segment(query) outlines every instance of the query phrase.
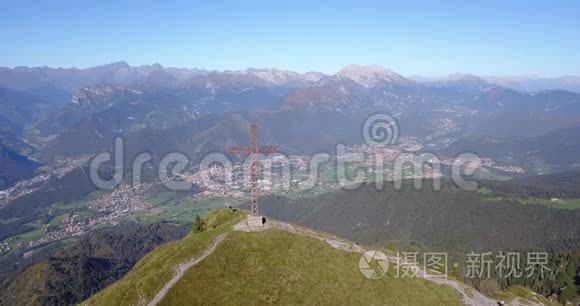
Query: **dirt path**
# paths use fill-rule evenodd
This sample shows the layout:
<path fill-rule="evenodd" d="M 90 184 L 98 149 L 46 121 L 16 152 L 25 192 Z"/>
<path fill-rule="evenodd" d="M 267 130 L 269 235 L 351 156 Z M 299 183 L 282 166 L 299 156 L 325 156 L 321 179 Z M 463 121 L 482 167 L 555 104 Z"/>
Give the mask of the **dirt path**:
<path fill-rule="evenodd" d="M 274 228 L 317 239 L 326 243 L 335 249 L 362 254 L 368 251 L 357 244 L 329 235 L 324 234 L 290 224 L 273 220 L 266 222 L 264 226 L 259 228 L 249 228 L 245 219 L 234 226 L 234 230 L 249 232 L 252 231 L 260 231 L 271 228 Z M 498 306 L 498 301 L 487 297 L 476 290 L 458 281 L 452 279 L 440 277 L 429 277 L 418 265 L 413 265 L 417 271 L 417 277 L 419 277 L 435 283 L 450 286 L 461 295 L 465 305 L 484 306 Z M 540 304 L 535 304 L 519 299 L 505 304 L 514 306 L 525 305 L 542 305 Z M 387 260 L 392 263 L 404 263 L 402 259 L 392 256 L 386 256 L 382 260 Z"/>
<path fill-rule="evenodd" d="M 336 249 L 349 252 L 364 254 L 367 250 L 357 244 L 336 237 L 286 223 L 277 221 L 269 221 L 262 227 L 248 227 L 246 218 L 233 227 L 234 230 L 247 232 L 260 231 L 273 228 L 290 232 L 296 234 L 313 238 L 324 242 Z M 458 281 L 452 279 L 439 277 L 429 277 L 421 267 L 411 264 L 417 272 L 416 276 L 438 284 L 450 286 L 461 295 L 465 305 L 483 306 L 488 306 L 499 305 L 496 301 L 485 296 L 476 290 Z M 170 289 L 179 281 L 186 271 L 208 257 L 224 239 L 228 233 L 222 233 L 216 237 L 202 255 L 178 266 L 173 277 L 165 284 L 148 305 L 153 306 L 157 305 L 165 296 Z M 542 305 L 540 304 L 535 304 L 519 299 L 505 304 L 514 306 L 525 305 Z M 385 255 L 384 258 L 379 258 L 396 264 L 404 263 L 401 259 L 394 256 Z"/>
<path fill-rule="evenodd" d="M 149 303 L 148 306 L 154 306 L 158 304 L 165 296 L 170 289 L 179 281 L 186 271 L 200 262 L 213 253 L 217 246 L 223 241 L 227 234 L 228 233 L 222 233 L 215 238 L 210 245 L 204 252 L 200 257 L 194 258 L 189 261 L 185 263 L 180 264 L 177 268 L 174 275 L 162 288 Z"/>

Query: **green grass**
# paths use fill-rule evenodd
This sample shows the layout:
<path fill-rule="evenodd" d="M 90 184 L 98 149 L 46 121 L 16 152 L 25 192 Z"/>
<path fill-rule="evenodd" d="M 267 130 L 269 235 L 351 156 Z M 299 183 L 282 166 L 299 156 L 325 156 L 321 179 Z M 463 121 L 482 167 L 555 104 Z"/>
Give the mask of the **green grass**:
<path fill-rule="evenodd" d="M 177 200 L 181 197 L 177 192 L 169 191 L 163 191 L 165 192 L 160 192 L 153 195 L 149 198 L 145 200 L 155 206 L 160 205 L 166 204 L 173 201 Z"/>
<path fill-rule="evenodd" d="M 191 233 L 181 240 L 170 242 L 158 247 L 140 260 L 126 276 L 82 303 L 90 305 L 134 305 L 144 301 L 149 302 L 166 282 L 171 279 L 177 265 L 197 256 L 203 252 L 217 235 L 225 231 L 229 231 L 232 225 L 239 221 L 245 213 L 239 212 L 231 212 L 227 210 L 221 210 L 210 213 L 206 219 L 208 230 L 201 233 Z"/>
<path fill-rule="evenodd" d="M 461 305 L 459 296 L 452 288 L 416 278 L 394 278 L 395 268 L 391 266 L 386 276 L 377 280 L 366 279 L 360 272 L 358 266 L 360 255 L 335 249 L 320 240 L 273 229 L 255 233 L 236 232 L 231 230 L 231 226 L 239 221 L 246 214 L 241 211 L 233 212 L 224 209 L 211 212 L 206 218 L 208 230 L 197 234 L 191 233 L 183 239 L 160 246 L 146 256 L 123 278 L 81 304 L 85 305 L 125 305 L 146 304 L 172 276 L 177 265 L 201 254 L 219 233 L 230 231 L 226 238 L 208 258 L 186 272 L 182 279 L 170 290 L 161 305 L 181 305 L 204 304 L 210 305 L 283 304 L 376 304 L 411 305 Z"/>
<path fill-rule="evenodd" d="M 556 302 L 552 302 L 543 296 L 539 294 L 535 294 L 529 289 L 523 286 L 517 285 L 511 287 L 506 290 L 494 294 L 493 298 L 498 300 L 502 300 L 508 302 L 510 302 L 518 298 L 527 300 L 525 301 L 531 303 L 529 304 L 535 303 L 539 303 L 545 305 L 560 305 Z"/>
<path fill-rule="evenodd" d="M 291 200 L 294 200 L 307 197 L 312 197 L 317 195 L 316 193 L 311 191 L 312 190 L 306 190 L 304 191 L 284 191 L 279 193 L 279 195 L 281 195 Z"/>
<path fill-rule="evenodd" d="M 92 200 L 84 199 L 83 200 L 75 201 L 66 204 L 60 203 L 56 203 L 52 205 L 52 206 L 56 208 L 60 211 L 67 211 L 73 209 L 77 209 L 87 207 L 93 202 Z"/>
<path fill-rule="evenodd" d="M 80 218 L 85 219 L 95 215 L 97 212 L 94 210 L 90 209 L 86 207 L 84 207 L 74 211 L 75 215 L 81 216 L 80 217 Z"/>
<path fill-rule="evenodd" d="M 24 233 L 16 236 L 14 236 L 15 241 L 23 242 L 24 241 L 32 241 L 37 240 L 43 237 L 45 232 L 44 227 L 42 227 Z"/>
<path fill-rule="evenodd" d="M 490 201 L 514 200 L 524 205 L 541 205 L 557 209 L 580 209 L 580 199 L 557 199 L 555 202 L 550 199 L 537 198 L 533 197 L 527 198 L 509 197 L 505 197 L 494 194 L 493 191 L 487 188 L 479 188 L 476 192 L 481 194 L 486 197 L 485 200 Z"/>
<path fill-rule="evenodd" d="M 337 250 L 318 240 L 273 229 L 255 233 L 231 232 L 225 240 L 219 245 L 214 253 L 196 266 L 186 272 L 184 276 L 167 294 L 161 305 L 243 305 L 274 304 L 290 305 L 294 304 L 357 305 L 375 304 L 400 305 L 461 305 L 458 294 L 450 287 L 442 286 L 419 278 L 394 278 L 394 267 L 390 268 L 387 276 L 376 280 L 367 279 L 360 272 L 358 266 L 360 254 Z"/>
<path fill-rule="evenodd" d="M 526 199 L 519 200 L 522 204 L 541 205 L 547 206 L 552 208 L 563 209 L 580 209 L 580 199 L 559 199 L 556 201 L 552 201 L 549 199 L 531 198 Z"/>
<path fill-rule="evenodd" d="M 476 192 L 484 195 L 488 195 L 493 194 L 493 191 L 491 189 L 487 188 L 478 188 L 477 190 L 476 188 Z"/>
<path fill-rule="evenodd" d="M 60 225 L 64 219 L 68 217 L 69 215 L 69 213 L 65 213 L 58 215 L 52 218 L 48 223 L 48 225 Z"/>
<path fill-rule="evenodd" d="M 169 192 L 163 192 L 150 199 L 147 199 L 148 202 L 154 205 L 154 207 L 136 214 L 140 221 L 147 223 L 169 220 L 182 223 L 191 223 L 196 215 L 203 217 L 207 215 L 209 210 L 219 209 L 224 208 L 226 203 L 230 203 L 234 206 L 238 204 L 240 200 L 228 198 L 208 198 L 194 200 L 190 197 L 176 198 Z"/>

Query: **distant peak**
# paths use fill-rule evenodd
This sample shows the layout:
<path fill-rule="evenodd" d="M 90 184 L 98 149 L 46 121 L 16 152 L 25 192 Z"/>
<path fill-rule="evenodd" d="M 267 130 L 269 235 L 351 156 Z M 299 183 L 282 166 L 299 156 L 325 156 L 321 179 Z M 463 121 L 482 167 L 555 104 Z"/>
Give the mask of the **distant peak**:
<path fill-rule="evenodd" d="M 127 62 L 123 61 L 118 61 L 105 65 L 104 66 L 119 68 L 129 68 L 130 66 Z"/>
<path fill-rule="evenodd" d="M 391 74 L 395 72 L 379 65 L 364 65 L 350 64 L 341 69 L 338 73 L 339 75 L 352 74 L 366 75 L 381 74 Z"/>
<path fill-rule="evenodd" d="M 472 74 L 462 73 L 453 73 L 448 76 L 448 80 L 453 81 L 476 81 L 481 82 L 484 80 L 483 79 L 477 76 Z"/>
<path fill-rule="evenodd" d="M 288 70 L 276 68 L 263 68 L 259 69 L 255 68 L 248 68 L 244 72 L 255 76 L 266 81 L 279 85 L 291 81 L 303 81 L 312 82 L 317 81 L 323 77 L 321 73 L 308 72 L 303 74 Z"/>
<path fill-rule="evenodd" d="M 282 69 L 274 67 L 266 68 L 257 68 L 249 67 L 251 68 L 247 68 L 245 71 L 249 73 L 254 72 L 262 72 L 269 71 L 273 72 L 290 73 L 294 73 L 293 71 Z"/>
<path fill-rule="evenodd" d="M 376 85 L 381 82 L 389 82 L 406 81 L 406 79 L 402 76 L 393 71 L 378 65 L 358 65 L 352 64 L 346 66 L 337 73 L 336 75 L 340 77 L 347 78 L 366 87 L 372 87 Z"/>
<path fill-rule="evenodd" d="M 112 62 L 111 65 L 129 66 L 129 64 L 125 61 L 115 61 L 117 62 Z"/>

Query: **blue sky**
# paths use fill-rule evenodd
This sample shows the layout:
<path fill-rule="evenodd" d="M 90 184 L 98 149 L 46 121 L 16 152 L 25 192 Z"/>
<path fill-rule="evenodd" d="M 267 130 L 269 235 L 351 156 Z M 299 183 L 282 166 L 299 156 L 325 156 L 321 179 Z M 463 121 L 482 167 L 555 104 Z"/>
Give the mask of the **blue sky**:
<path fill-rule="evenodd" d="M 209 2 L 177 1 L 103 1 L 4 1 L 0 8 L 0 66 L 20 66 L 87 67 L 120 60 L 124 60 L 133 65 L 160 63 L 165 66 L 214 69 L 244 69 L 248 67 L 276 67 L 305 72 L 311 70 L 333 73 L 348 63 L 383 65 L 403 74 L 440 75 L 456 72 L 467 72 L 484 75 L 512 75 L 533 74 L 547 76 L 580 75 L 580 1 L 420 1 L 262 1 Z"/>

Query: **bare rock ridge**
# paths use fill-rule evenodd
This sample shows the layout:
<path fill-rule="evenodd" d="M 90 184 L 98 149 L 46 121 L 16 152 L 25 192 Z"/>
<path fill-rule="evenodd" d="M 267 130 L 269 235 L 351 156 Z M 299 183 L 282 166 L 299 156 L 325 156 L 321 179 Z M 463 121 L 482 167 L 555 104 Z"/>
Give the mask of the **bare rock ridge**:
<path fill-rule="evenodd" d="M 375 65 L 364 66 L 351 64 L 346 66 L 337 73 L 336 76 L 349 79 L 367 88 L 375 86 L 381 82 L 407 82 L 408 80 L 404 77 L 391 70 L 385 68 L 381 66 Z"/>

